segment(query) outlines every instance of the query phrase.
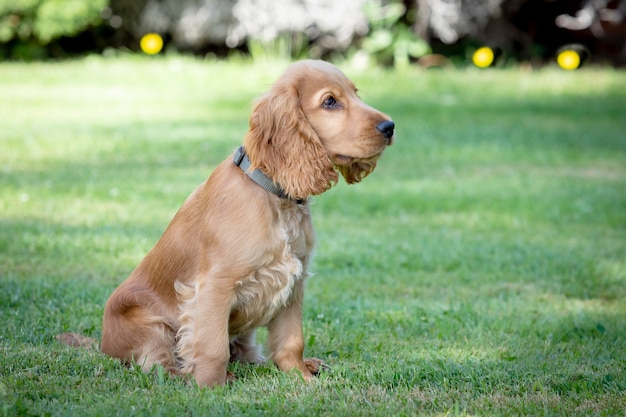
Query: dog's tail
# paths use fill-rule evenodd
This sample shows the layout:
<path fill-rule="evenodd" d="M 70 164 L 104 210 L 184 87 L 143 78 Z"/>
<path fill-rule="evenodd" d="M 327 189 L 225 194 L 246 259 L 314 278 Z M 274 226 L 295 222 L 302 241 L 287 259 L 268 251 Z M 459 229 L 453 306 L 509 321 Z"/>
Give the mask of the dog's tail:
<path fill-rule="evenodd" d="M 92 350 L 99 350 L 99 344 L 97 340 L 89 337 L 74 333 L 68 332 L 70 333 L 65 333 L 56 335 L 56 339 L 60 342 L 69 346 L 77 348 L 86 348 Z"/>

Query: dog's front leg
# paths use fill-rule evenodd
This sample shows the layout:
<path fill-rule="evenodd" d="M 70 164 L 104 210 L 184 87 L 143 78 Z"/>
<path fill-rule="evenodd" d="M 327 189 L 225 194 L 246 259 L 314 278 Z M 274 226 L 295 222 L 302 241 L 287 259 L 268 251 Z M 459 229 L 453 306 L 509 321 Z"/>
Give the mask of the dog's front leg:
<path fill-rule="evenodd" d="M 305 380 L 310 380 L 313 376 L 317 374 L 324 365 L 323 361 L 315 358 L 303 359 L 304 343 L 302 325 L 303 280 L 297 282 L 293 290 L 291 302 L 283 309 L 278 314 L 268 325 L 268 343 L 272 361 L 283 371 L 288 371 L 292 369 L 298 369 L 302 374 Z"/>
<path fill-rule="evenodd" d="M 210 276 L 200 279 L 194 286 L 180 285 L 177 288 L 181 302 L 182 313 L 180 317 L 181 327 L 179 333 L 178 354 L 182 364 L 182 372 L 192 374 L 195 378 L 198 385 L 203 386 L 223 385 L 228 379 L 227 368 L 230 356 L 228 332 L 231 294 L 220 287 L 218 280 Z"/>

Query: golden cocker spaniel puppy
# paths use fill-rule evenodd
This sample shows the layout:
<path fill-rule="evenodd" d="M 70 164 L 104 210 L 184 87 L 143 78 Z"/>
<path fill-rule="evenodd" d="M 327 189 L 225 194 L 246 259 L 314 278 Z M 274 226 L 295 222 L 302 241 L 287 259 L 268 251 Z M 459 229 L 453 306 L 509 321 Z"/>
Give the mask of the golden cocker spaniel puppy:
<path fill-rule="evenodd" d="M 101 351 L 128 364 L 135 362 L 147 371 L 157 363 L 173 374 L 191 374 L 200 386 L 223 384 L 232 377 L 227 371 L 229 361 L 260 362 L 264 359 L 255 343 L 255 328 L 267 326 L 270 359 L 282 370 L 298 369 L 306 380 L 318 373 L 323 364 L 318 358 L 303 359 L 302 307 L 304 284 L 314 242 L 314 235 L 308 204 L 309 198 L 329 189 L 341 173 L 348 183 L 358 182 L 373 170 L 381 153 L 394 140 L 394 124 L 389 117 L 361 101 L 352 82 L 337 68 L 327 62 L 310 60 L 293 63 L 264 96 L 255 103 L 242 147 L 218 166 L 208 179 L 188 197 L 160 239 L 132 273 L 110 296 L 104 311 Z"/>

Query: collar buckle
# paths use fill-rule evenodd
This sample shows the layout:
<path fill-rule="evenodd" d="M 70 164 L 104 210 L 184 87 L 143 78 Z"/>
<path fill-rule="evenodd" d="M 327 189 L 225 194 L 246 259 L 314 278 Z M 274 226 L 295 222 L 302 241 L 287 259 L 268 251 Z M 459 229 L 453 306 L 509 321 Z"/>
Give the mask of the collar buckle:
<path fill-rule="evenodd" d="M 246 156 L 243 146 L 240 146 L 235 152 L 234 154 L 233 161 L 234 165 L 239 167 Z"/>

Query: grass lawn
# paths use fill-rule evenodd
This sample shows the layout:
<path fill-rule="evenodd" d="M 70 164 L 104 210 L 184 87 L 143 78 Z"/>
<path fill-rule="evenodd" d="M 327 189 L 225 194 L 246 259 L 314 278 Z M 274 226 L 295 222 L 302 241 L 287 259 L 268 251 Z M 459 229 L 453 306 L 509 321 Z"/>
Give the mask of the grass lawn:
<path fill-rule="evenodd" d="M 376 171 L 360 185 L 341 185 L 314 200 L 313 214 L 318 236 L 313 278 L 308 282 L 304 314 L 306 355 L 324 358 L 332 369 L 309 385 L 268 365 L 231 365 L 239 379 L 224 387 L 203 390 L 159 373 L 142 374 L 94 351 L 61 346 L 54 335 L 73 330 L 99 339 L 103 307 L 108 296 L 151 248 L 187 195 L 237 146 L 246 130 L 251 102 L 271 84 L 285 65 L 207 62 L 183 58 L 92 58 L 64 63 L 0 65 L 0 416 L 28 415 L 131 416 L 298 415 L 357 416 L 460 415 L 626 415 L 626 72 L 586 69 L 570 73 L 549 69 L 531 73 L 514 70 L 418 71 L 405 73 L 345 70 L 356 82 L 365 101 L 391 115 L 397 123 L 397 141 L 383 156 Z"/>

